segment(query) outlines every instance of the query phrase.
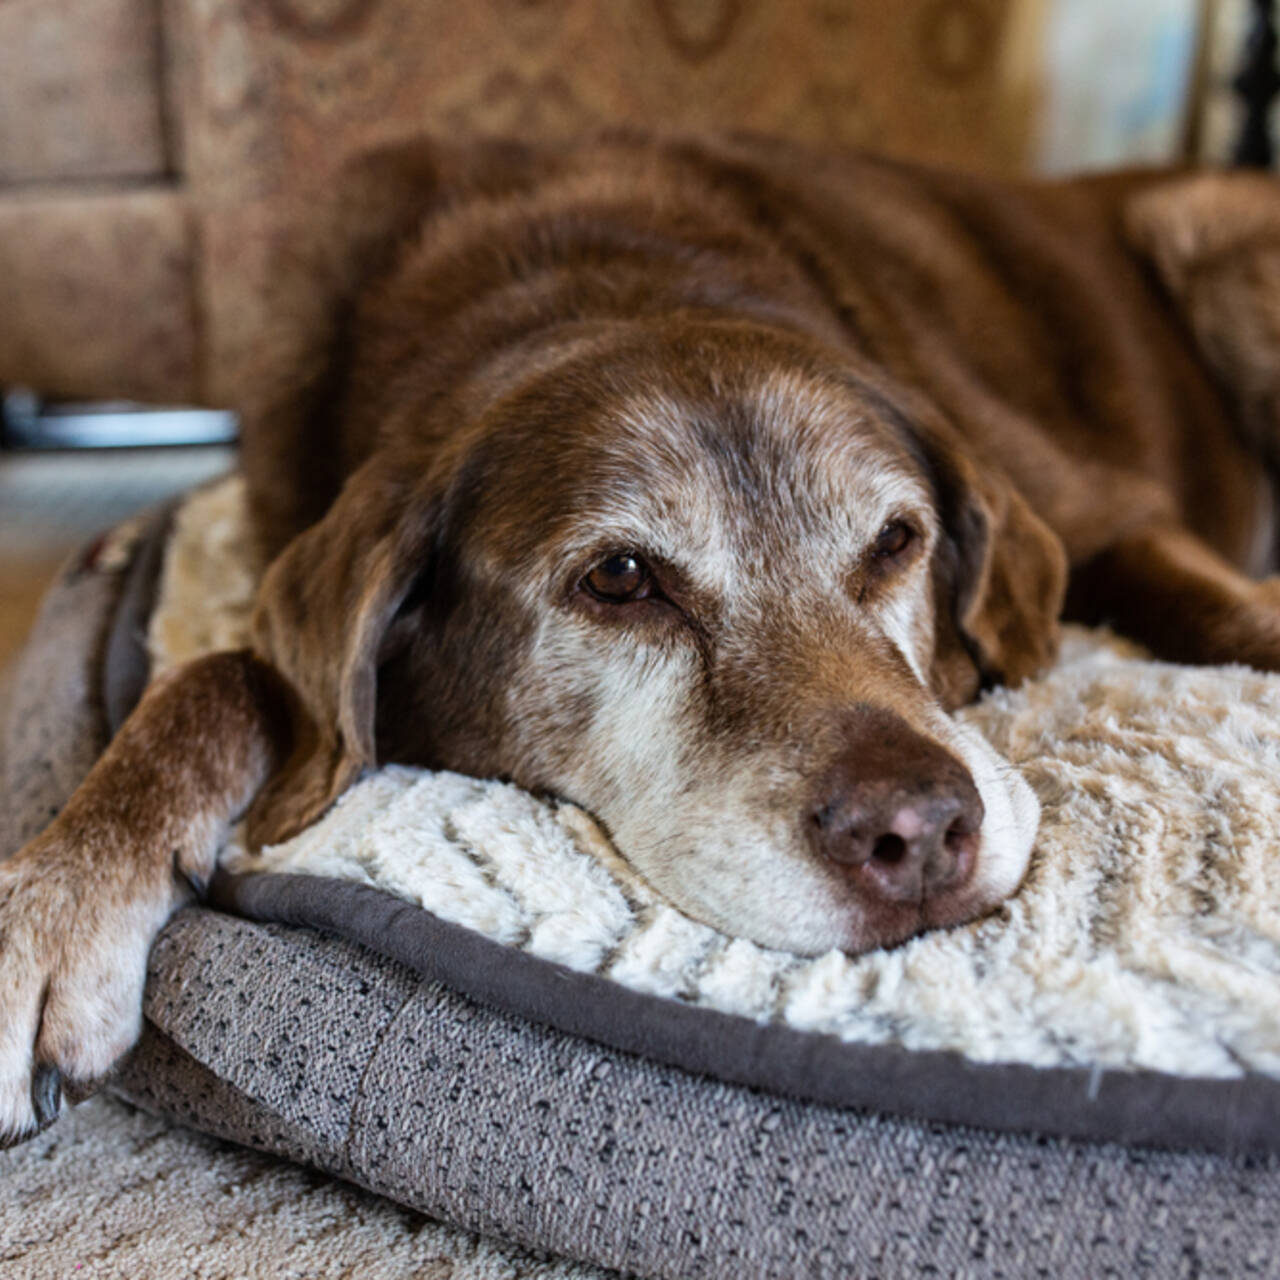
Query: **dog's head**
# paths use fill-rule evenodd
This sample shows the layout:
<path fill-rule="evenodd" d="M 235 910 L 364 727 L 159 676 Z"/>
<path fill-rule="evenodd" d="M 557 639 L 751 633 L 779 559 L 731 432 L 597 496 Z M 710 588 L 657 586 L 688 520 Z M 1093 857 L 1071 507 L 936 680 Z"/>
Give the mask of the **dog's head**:
<path fill-rule="evenodd" d="M 634 867 L 680 908 L 729 932 L 802 952 L 866 949 L 984 913 L 1018 885 L 1038 816 L 1029 791 L 980 738 L 946 715 L 987 681 L 1022 679 L 1052 656 L 1065 573 L 1060 544 L 995 468 L 976 468 L 937 411 L 804 334 L 754 321 L 663 318 L 540 337 L 486 365 L 486 374 L 442 406 L 428 382 L 400 377 L 378 448 L 354 474 L 326 516 L 277 558 L 262 585 L 256 643 L 297 690 L 298 739 L 291 763 L 257 800 L 249 837 L 271 843 L 311 822 L 366 766 L 388 758 L 510 780 L 578 803 L 599 818 Z"/>

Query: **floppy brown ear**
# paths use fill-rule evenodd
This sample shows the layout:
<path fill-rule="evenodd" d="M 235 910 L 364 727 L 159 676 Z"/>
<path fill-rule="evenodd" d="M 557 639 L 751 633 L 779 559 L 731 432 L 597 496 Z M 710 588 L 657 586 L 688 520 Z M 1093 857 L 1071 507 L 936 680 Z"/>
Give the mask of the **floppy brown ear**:
<path fill-rule="evenodd" d="M 255 650 L 284 676 L 292 690 L 293 750 L 283 769 L 260 793 L 249 811 L 247 836 L 254 846 L 285 840 L 319 816 L 373 759 L 373 713 L 378 645 L 409 573 L 405 530 L 391 513 L 402 510 L 401 495 L 390 495 L 369 464 L 343 487 L 343 431 L 349 424 L 351 329 L 359 298 L 388 270 L 438 198 L 448 155 L 432 141 L 416 141 L 373 151 L 350 160 L 326 192 L 312 193 L 274 214 L 269 280 L 245 347 L 250 354 L 235 393 L 241 416 L 242 458 L 253 528 L 263 560 L 271 564 L 260 585 L 253 628 Z"/>
<path fill-rule="evenodd" d="M 934 559 L 934 586 L 938 620 L 935 640 L 934 687 L 943 704 L 952 708 L 973 699 L 980 686 L 1001 683 L 1016 685 L 1053 662 L 1060 640 L 1060 619 L 1067 578 L 1067 557 L 1061 541 L 1037 515 L 1007 478 L 993 469 L 979 469 L 953 440 L 945 437 L 933 439 L 932 462 L 944 528 Z"/>
<path fill-rule="evenodd" d="M 270 273 L 258 312 L 247 314 L 243 346 L 251 355 L 237 374 L 234 402 L 241 414 L 242 462 L 258 549 L 269 567 L 260 589 L 254 624 L 255 648 L 287 679 L 294 692 L 294 750 L 286 766 L 259 796 L 249 812 L 249 840 L 255 844 L 280 842 L 318 817 L 374 758 L 374 708 L 379 647 L 398 606 L 420 571 L 432 518 L 424 494 L 399 492 L 394 472 L 380 473 L 377 456 L 347 480 L 348 459 L 363 452 L 348 436 L 378 430 L 376 398 L 358 385 L 361 369 L 351 367 L 361 299 L 391 272 L 430 214 L 462 190 L 482 194 L 513 190 L 532 181 L 540 161 L 534 151 L 520 143 L 417 139 L 388 145 L 354 157 L 318 191 L 305 192 L 291 207 L 272 213 Z M 405 474 L 424 475 L 419 459 Z"/>
<path fill-rule="evenodd" d="M 1161 184 L 1130 198 L 1124 212 L 1125 230 L 1133 246 L 1150 260 L 1174 304 L 1182 312 L 1204 356 L 1242 412 L 1243 420 L 1273 459 L 1280 458 L 1280 181 L 1268 175 L 1249 173 L 1205 173 Z"/>
<path fill-rule="evenodd" d="M 293 746 L 285 765 L 256 798 L 248 814 L 247 838 L 253 847 L 284 841 L 318 818 L 356 778 L 362 769 L 375 763 L 375 715 L 377 670 L 383 641 L 399 607 L 417 579 L 427 558 L 433 524 L 428 500 L 398 491 L 393 477 L 382 475 L 376 457 L 352 477 L 325 518 L 295 539 L 268 569 L 259 591 L 252 626 L 254 650 L 284 676 L 292 692 Z"/>

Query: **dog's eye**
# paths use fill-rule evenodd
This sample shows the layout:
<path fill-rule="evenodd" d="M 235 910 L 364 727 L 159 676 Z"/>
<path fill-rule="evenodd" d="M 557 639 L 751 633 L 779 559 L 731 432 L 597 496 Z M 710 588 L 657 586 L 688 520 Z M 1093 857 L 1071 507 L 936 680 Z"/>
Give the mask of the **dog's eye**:
<path fill-rule="evenodd" d="M 624 603 L 645 598 L 652 592 L 652 578 L 648 568 L 638 556 L 628 551 L 611 556 L 594 567 L 582 580 L 585 588 L 598 599 L 608 603 Z"/>
<path fill-rule="evenodd" d="M 886 523 L 880 531 L 873 545 L 872 554 L 877 561 L 890 561 L 903 555 L 913 543 L 917 536 L 914 529 L 904 521 L 894 520 Z"/>

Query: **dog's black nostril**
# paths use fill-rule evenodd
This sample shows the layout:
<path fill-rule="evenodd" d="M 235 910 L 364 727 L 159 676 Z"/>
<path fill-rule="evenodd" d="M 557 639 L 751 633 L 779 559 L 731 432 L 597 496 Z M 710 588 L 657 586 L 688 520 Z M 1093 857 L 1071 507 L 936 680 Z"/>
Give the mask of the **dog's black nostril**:
<path fill-rule="evenodd" d="M 900 836 L 894 833 L 881 835 L 874 843 L 872 850 L 872 858 L 881 863 L 892 865 L 899 863 L 906 856 L 908 849 L 906 841 Z"/>
<path fill-rule="evenodd" d="M 945 845 L 949 851 L 955 852 L 964 847 L 974 834 L 972 823 L 963 815 L 954 820 L 947 829 L 944 839 Z"/>

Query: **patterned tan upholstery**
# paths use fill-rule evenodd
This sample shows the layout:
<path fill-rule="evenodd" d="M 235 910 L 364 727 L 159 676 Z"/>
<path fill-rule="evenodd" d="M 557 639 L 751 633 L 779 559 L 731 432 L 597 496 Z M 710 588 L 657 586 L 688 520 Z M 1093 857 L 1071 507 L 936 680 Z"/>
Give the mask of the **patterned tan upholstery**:
<path fill-rule="evenodd" d="M 192 284 L 194 259 L 185 200 L 179 192 L 156 186 L 121 192 L 47 193 L 0 198 L 0 275 L 6 300 L 0 303 L 0 385 L 7 380 L 29 384 L 52 396 L 125 396 L 141 400 L 186 402 L 199 398 Z"/>
<path fill-rule="evenodd" d="M 0 327 L 0 382 L 25 379 L 62 394 L 139 394 L 154 398 L 233 400 L 237 371 L 253 323 L 264 258 L 280 193 L 323 183 L 348 153 L 374 142 L 421 131 L 565 136 L 614 122 L 673 129 L 750 128 L 813 141 L 865 145 L 923 159 L 1003 170 L 1017 169 L 1026 150 L 1027 119 L 1006 69 L 1018 7 L 1010 0 L 796 0 L 466 0 L 164 0 L 162 30 L 148 34 L 146 0 L 13 0 L 0 11 L 0 33 L 43 71 L 21 73 L 0 91 L 0 117 L 21 118 L 25 128 L 0 135 L 0 265 L 19 236 L 25 268 L 17 318 Z M 115 171 L 160 186 L 187 207 L 198 250 L 188 259 L 188 295 L 175 283 L 173 235 L 140 246 L 124 232 L 114 261 L 103 257 L 104 221 L 136 217 L 131 207 L 86 206 L 76 246 L 72 217 L 61 214 L 56 234 L 31 219 L 3 219 L 8 203 L 27 181 L 87 177 L 85 154 L 106 161 L 127 101 L 148 103 L 151 132 L 133 125 L 136 158 Z M 115 317 L 92 362 L 75 354 L 87 315 Z M 170 337 L 163 359 L 152 353 L 156 316 L 187 331 Z M 81 285 L 65 286 L 70 262 L 84 274 Z M 0 87 L 15 56 L 0 52 Z M 133 31 L 128 47 L 103 33 Z M 57 141 L 70 128 L 76 145 Z"/>
<path fill-rule="evenodd" d="M 9 184 L 101 180 L 149 180 L 164 175 L 167 162 L 160 97 L 160 36 L 156 6 L 136 0 L 8 0 L 0 6 L 0 190 Z"/>

